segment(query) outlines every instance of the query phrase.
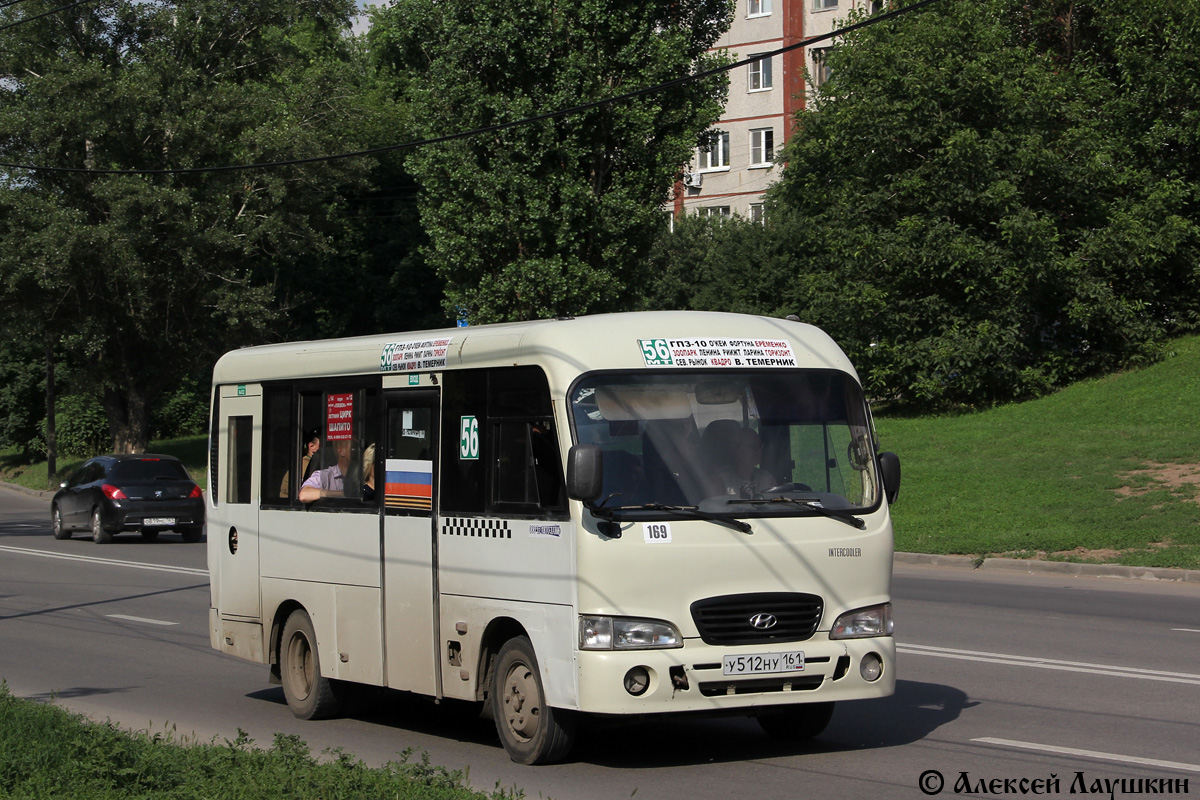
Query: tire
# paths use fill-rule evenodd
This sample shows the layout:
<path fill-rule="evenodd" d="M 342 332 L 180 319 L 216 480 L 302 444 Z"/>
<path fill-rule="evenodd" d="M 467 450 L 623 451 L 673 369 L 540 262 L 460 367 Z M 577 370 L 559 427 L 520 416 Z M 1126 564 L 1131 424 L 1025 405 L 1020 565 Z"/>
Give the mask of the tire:
<path fill-rule="evenodd" d="M 195 543 L 200 542 L 203 534 L 203 526 L 192 526 L 191 527 L 183 528 L 180 532 L 184 543 Z"/>
<path fill-rule="evenodd" d="M 52 530 L 55 539 L 62 540 L 73 538 L 71 532 L 65 528 L 59 507 L 56 504 L 52 509 Z"/>
<path fill-rule="evenodd" d="M 575 738 L 576 719 L 570 711 L 553 708 L 547 705 L 538 666 L 531 643 L 527 637 L 521 636 L 508 641 L 500 650 L 493 674 L 489 700 L 492 705 L 492 714 L 502 745 L 513 762 L 530 765 L 550 763 L 561 760 L 569 754 Z"/>
<path fill-rule="evenodd" d="M 342 704 L 335 691 L 334 682 L 321 675 L 319 657 L 314 629 L 308 614 L 303 610 L 299 609 L 292 612 L 285 623 L 279 650 L 280 671 L 285 698 L 294 715 L 299 718 L 313 720 L 334 717 L 340 713 Z"/>
<path fill-rule="evenodd" d="M 782 740 L 797 741 L 814 738 L 824 731 L 831 719 L 834 709 L 834 702 L 808 703 L 780 708 L 765 712 L 757 717 L 759 724 L 768 735 Z"/>
<path fill-rule="evenodd" d="M 91 529 L 94 542 L 98 544 L 108 544 L 112 542 L 112 533 L 104 529 L 100 509 L 98 507 L 93 509 L 91 519 Z"/>
<path fill-rule="evenodd" d="M 143 540 L 150 542 L 156 541 L 158 538 L 160 532 L 156 530 L 144 530 L 140 532 Z"/>

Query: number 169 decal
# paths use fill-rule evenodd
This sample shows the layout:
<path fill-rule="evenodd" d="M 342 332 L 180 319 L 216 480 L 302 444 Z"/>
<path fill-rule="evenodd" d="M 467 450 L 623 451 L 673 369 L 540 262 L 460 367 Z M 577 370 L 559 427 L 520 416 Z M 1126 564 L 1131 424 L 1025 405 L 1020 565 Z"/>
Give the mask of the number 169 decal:
<path fill-rule="evenodd" d="M 643 523 L 644 540 L 648 543 L 668 543 L 672 542 L 670 524 L 667 522 L 656 522 L 652 523 Z"/>

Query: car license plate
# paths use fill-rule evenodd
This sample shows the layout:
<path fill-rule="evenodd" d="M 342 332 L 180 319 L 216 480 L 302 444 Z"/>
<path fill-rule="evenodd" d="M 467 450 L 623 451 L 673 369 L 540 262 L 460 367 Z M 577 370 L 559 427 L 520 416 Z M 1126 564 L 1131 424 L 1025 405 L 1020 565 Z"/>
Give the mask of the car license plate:
<path fill-rule="evenodd" d="M 804 651 L 789 651 L 788 652 L 760 653 L 749 655 L 724 655 L 723 660 L 723 675 L 747 675 L 802 671 L 804 667 Z"/>
<path fill-rule="evenodd" d="M 143 526 L 173 526 L 176 522 L 176 518 L 169 518 L 162 517 L 158 518 L 146 518 L 143 522 Z"/>

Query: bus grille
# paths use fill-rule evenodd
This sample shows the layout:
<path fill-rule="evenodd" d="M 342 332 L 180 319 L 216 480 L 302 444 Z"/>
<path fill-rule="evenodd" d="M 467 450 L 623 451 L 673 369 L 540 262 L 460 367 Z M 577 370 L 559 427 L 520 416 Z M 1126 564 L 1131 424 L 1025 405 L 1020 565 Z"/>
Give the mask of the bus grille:
<path fill-rule="evenodd" d="M 743 645 L 803 641 L 811 637 L 816 630 L 823 612 L 823 601 L 819 596 L 800 593 L 754 593 L 713 597 L 694 602 L 691 606 L 692 616 L 702 640 L 706 643 L 716 645 Z"/>

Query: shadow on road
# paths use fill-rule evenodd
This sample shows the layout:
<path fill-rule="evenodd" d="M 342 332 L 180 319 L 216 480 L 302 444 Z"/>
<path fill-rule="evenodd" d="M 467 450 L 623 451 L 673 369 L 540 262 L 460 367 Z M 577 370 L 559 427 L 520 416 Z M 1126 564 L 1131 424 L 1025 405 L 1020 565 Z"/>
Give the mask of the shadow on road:
<path fill-rule="evenodd" d="M 825 734 L 807 742 L 786 742 L 767 736 L 753 719 L 742 717 L 715 718 L 666 716 L 625 723 L 593 724 L 582 727 L 570 761 L 627 769 L 648 769 L 785 757 L 808 753 L 832 753 L 892 747 L 919 741 L 975 705 L 961 690 L 945 685 L 900 680 L 893 697 L 840 703 Z M 352 698 L 346 716 L 360 721 L 461 742 L 500 748 L 493 722 L 480 718 L 478 705 L 450 699 L 436 705 L 431 699 L 400 692 L 363 687 Z M 286 703 L 282 689 L 275 687 L 247 695 L 251 698 L 282 705 Z"/>

